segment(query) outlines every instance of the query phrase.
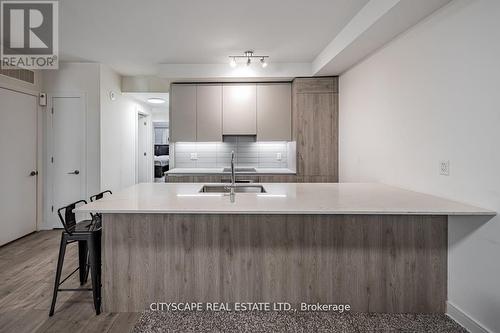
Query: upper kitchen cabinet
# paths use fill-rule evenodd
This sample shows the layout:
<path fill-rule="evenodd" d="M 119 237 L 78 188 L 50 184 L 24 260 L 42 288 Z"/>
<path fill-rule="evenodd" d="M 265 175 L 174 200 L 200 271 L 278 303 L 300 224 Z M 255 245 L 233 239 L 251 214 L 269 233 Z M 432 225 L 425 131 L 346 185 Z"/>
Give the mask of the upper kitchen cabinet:
<path fill-rule="evenodd" d="M 196 89 L 196 85 L 178 84 L 173 84 L 171 87 L 170 101 L 171 105 L 170 114 L 170 141 L 175 142 L 186 141 L 191 142 L 197 140 L 197 128 Z"/>
<path fill-rule="evenodd" d="M 205 85 L 197 85 L 196 90 L 196 94 L 197 132 L 196 130 L 197 136 L 196 141 L 222 141 L 222 86 L 215 84 L 207 84 Z"/>
<path fill-rule="evenodd" d="M 291 141 L 291 85 L 287 83 L 257 84 L 257 141 Z"/>
<path fill-rule="evenodd" d="M 215 84 L 171 84 L 171 105 L 170 126 L 171 142 L 187 141 L 192 142 L 222 141 L 223 135 L 256 135 L 258 141 L 291 141 L 291 83 L 237 83 Z"/>
<path fill-rule="evenodd" d="M 298 94 L 315 93 L 338 93 L 338 79 L 335 77 L 321 77 L 319 78 L 296 78 L 293 82 L 294 92 Z"/>
<path fill-rule="evenodd" d="M 257 135 L 257 103 L 256 99 L 257 93 L 257 88 L 256 84 L 225 84 L 223 87 L 223 135 Z"/>

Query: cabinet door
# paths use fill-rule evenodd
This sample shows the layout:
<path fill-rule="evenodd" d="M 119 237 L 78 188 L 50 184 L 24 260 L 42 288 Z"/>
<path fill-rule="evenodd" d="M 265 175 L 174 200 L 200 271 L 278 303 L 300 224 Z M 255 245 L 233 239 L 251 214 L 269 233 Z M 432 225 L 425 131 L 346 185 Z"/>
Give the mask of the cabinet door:
<path fill-rule="evenodd" d="M 169 183 L 192 183 L 193 181 L 193 177 L 191 176 L 178 176 L 168 175 L 166 179 L 166 182 Z"/>
<path fill-rule="evenodd" d="M 257 84 L 257 140 L 262 141 L 291 141 L 291 84 Z"/>
<path fill-rule="evenodd" d="M 256 84 L 228 84 L 223 86 L 223 134 L 228 135 L 256 135 Z"/>
<path fill-rule="evenodd" d="M 222 141 L 222 85 L 198 85 L 196 93 L 197 127 L 197 141 L 205 142 L 208 141 Z"/>
<path fill-rule="evenodd" d="M 170 141 L 173 142 L 187 141 L 189 142 L 196 141 L 196 85 L 187 85 L 175 84 L 171 86 L 170 103 L 171 103 L 170 122 Z"/>
<path fill-rule="evenodd" d="M 294 135 L 294 139 L 297 143 L 297 171 L 299 176 L 331 176 L 334 178 L 338 177 L 338 95 L 329 93 L 294 94 L 294 113 L 293 117 Z"/>

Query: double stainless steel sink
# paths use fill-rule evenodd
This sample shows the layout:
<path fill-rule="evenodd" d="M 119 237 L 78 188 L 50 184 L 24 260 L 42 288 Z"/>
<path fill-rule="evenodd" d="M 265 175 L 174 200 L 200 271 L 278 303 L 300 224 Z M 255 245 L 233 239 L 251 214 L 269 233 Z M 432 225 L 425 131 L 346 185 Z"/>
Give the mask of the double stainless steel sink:
<path fill-rule="evenodd" d="M 265 189 L 262 185 L 236 184 L 234 186 L 234 193 L 266 193 Z M 231 185 L 226 185 L 222 184 L 220 185 L 204 185 L 199 192 L 202 193 L 230 193 Z"/>
<path fill-rule="evenodd" d="M 231 153 L 231 167 L 222 169 L 224 173 L 231 173 L 231 179 L 229 185 L 225 184 L 217 185 L 219 184 L 205 185 L 200 189 L 199 193 L 229 193 L 231 198 L 231 202 L 234 202 L 234 193 L 266 193 L 264 187 L 260 185 L 246 184 L 236 184 L 235 173 L 256 173 L 256 168 L 235 168 L 235 162 L 234 164 L 235 154 L 233 150 Z"/>

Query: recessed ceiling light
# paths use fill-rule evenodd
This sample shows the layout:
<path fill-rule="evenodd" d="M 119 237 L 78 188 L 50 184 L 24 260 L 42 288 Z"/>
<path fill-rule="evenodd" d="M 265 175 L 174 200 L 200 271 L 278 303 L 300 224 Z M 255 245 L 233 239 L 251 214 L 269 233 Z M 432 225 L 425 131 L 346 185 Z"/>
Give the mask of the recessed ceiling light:
<path fill-rule="evenodd" d="M 166 102 L 165 99 L 161 98 L 156 98 L 156 97 L 154 98 L 148 98 L 147 101 L 152 104 L 162 104 Z"/>

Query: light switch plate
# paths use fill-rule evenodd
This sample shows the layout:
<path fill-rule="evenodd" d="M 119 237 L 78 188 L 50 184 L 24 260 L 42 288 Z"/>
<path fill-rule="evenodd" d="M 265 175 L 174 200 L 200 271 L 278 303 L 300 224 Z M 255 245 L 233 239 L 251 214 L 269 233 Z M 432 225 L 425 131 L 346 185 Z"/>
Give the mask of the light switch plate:
<path fill-rule="evenodd" d="M 450 172 L 450 161 L 448 160 L 443 160 L 441 161 L 440 162 L 440 175 L 449 176 Z"/>
<path fill-rule="evenodd" d="M 277 161 L 281 161 L 282 159 L 282 154 L 280 153 L 276 153 L 276 159 Z"/>
<path fill-rule="evenodd" d="M 197 153 L 191 153 L 190 155 L 190 159 L 193 160 L 197 160 L 198 158 Z"/>

